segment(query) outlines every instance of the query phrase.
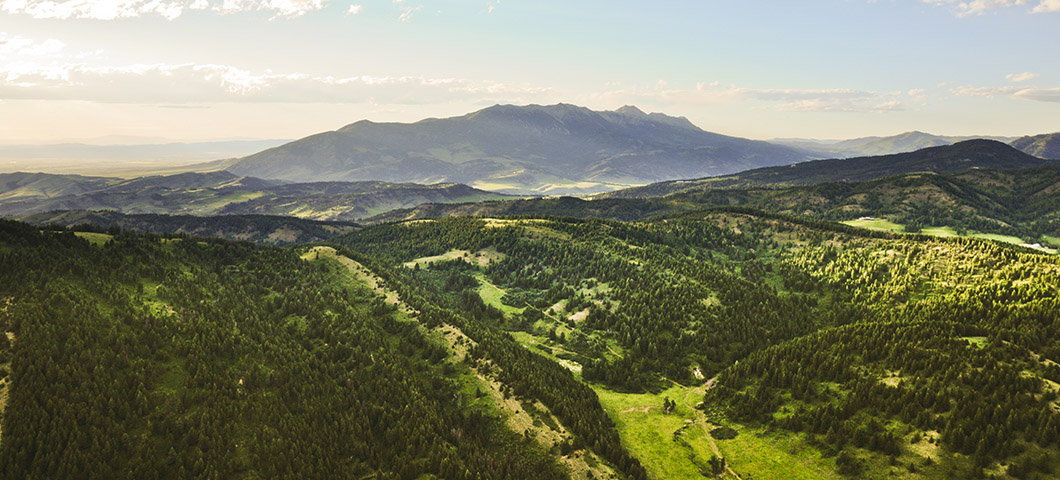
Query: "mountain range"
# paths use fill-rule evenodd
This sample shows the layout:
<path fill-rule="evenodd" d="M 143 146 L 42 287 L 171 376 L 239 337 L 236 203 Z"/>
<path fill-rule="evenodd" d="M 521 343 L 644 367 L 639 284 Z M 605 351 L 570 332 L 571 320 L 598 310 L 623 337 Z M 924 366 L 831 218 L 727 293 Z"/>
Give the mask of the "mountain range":
<path fill-rule="evenodd" d="M 238 175 L 299 182 L 369 180 L 424 183 L 457 182 L 488 190 L 524 194 L 578 194 L 605 191 L 664 180 L 726 174 L 753 168 L 790 164 L 809 159 L 806 153 L 789 147 L 706 132 L 684 118 L 644 112 L 630 105 L 614 111 L 593 111 L 583 107 L 563 104 L 548 106 L 522 106 L 498 105 L 459 117 L 424 120 L 410 124 L 361 121 L 335 131 L 318 134 L 242 158 L 226 169 Z"/>
<path fill-rule="evenodd" d="M 924 148 L 949 145 L 963 141 L 977 139 L 986 139 L 1009 143 L 1014 141 L 1017 137 L 987 136 L 943 136 L 917 131 L 912 131 L 892 136 L 874 136 L 835 141 L 802 139 L 775 139 L 770 142 L 789 146 L 803 150 L 818 158 L 843 158 L 884 155 L 916 151 Z"/>
<path fill-rule="evenodd" d="M 934 147 L 911 153 L 843 160 L 825 160 L 749 171 L 735 175 L 688 181 L 666 182 L 596 195 L 589 199 L 549 198 L 467 204 L 431 204 L 392 212 L 368 219 L 366 223 L 455 216 L 559 215 L 622 220 L 645 220 L 660 216 L 712 208 L 747 208 L 832 221 L 848 221 L 866 217 L 887 218 L 889 228 L 912 232 L 936 226 L 935 233 L 975 232 L 1005 235 L 1012 243 L 1046 243 L 1060 245 L 1060 162 L 1031 157 L 1007 145 L 989 140 L 971 140 L 949 146 Z"/>
<path fill-rule="evenodd" d="M 821 183 L 860 181 L 913 172 L 949 173 L 977 169 L 1005 170 L 1018 169 L 1057 164 L 1057 162 L 1029 155 L 1001 142 L 990 140 L 967 140 L 951 145 L 926 148 L 912 152 L 877 156 L 809 161 L 782 167 L 769 167 L 750 170 L 731 175 L 689 180 L 662 182 L 642 187 L 636 187 L 600 195 L 619 197 L 660 196 L 693 189 L 809 185 Z"/>

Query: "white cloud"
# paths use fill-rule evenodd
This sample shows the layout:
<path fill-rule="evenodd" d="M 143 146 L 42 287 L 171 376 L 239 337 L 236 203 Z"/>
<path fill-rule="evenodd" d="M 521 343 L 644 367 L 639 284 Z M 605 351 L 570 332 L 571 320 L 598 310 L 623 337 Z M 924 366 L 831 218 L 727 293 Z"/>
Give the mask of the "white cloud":
<path fill-rule="evenodd" d="M 404 22 L 409 20 L 416 13 L 423 9 L 420 5 L 415 7 L 404 7 L 400 16 L 399 17 L 400 21 Z M 403 2 L 405 0 L 393 0 L 397 3 Z"/>
<path fill-rule="evenodd" d="M 677 105 L 684 107 L 692 105 L 711 105 L 745 103 L 754 109 L 769 109 L 785 112 L 868 112 L 881 113 L 902 109 L 902 104 L 892 94 L 850 89 L 760 89 L 744 88 L 733 85 L 718 89 L 718 82 L 706 83 L 700 82 L 692 89 L 658 89 L 653 86 L 640 89 L 634 88 L 616 90 L 590 95 L 591 102 L 595 104 L 653 104 L 662 106 Z"/>
<path fill-rule="evenodd" d="M 1027 88 L 1013 94 L 1014 97 L 1022 99 L 1049 102 L 1060 102 L 1060 87 L 1054 88 Z"/>
<path fill-rule="evenodd" d="M 968 96 L 992 98 L 998 96 L 1006 96 L 1014 94 L 1022 89 L 1022 87 L 1013 86 L 999 87 L 993 87 L 965 85 L 951 88 L 950 92 L 958 96 Z"/>
<path fill-rule="evenodd" d="M 448 100 L 477 100 L 487 96 L 529 102 L 542 99 L 549 89 L 527 86 L 449 78 L 359 76 L 343 78 L 313 76 L 297 73 L 254 72 L 228 65 L 204 64 L 140 64 L 121 66 L 91 66 L 84 64 L 53 64 L 10 63 L 0 66 L 0 99 L 79 100 L 107 103 L 164 103 L 171 104 L 225 102 L 361 103 L 374 101 L 389 104 L 426 104 L 444 98 Z"/>
<path fill-rule="evenodd" d="M 973 96 L 991 98 L 1001 96 L 1029 100 L 1049 102 L 1060 102 L 1060 87 L 1050 88 L 1025 87 L 1017 86 L 991 87 L 962 86 L 951 88 L 951 93 L 960 96 Z"/>
<path fill-rule="evenodd" d="M 351 15 L 357 15 L 363 12 L 363 5 L 357 4 L 353 4 L 355 5 L 352 5 L 348 8 L 347 13 Z"/>
<path fill-rule="evenodd" d="M 10 35 L 0 31 L 0 59 L 7 57 L 21 58 L 28 57 L 52 56 L 61 52 L 66 47 L 65 43 L 56 39 L 48 39 L 42 42 L 38 42 L 32 39 L 26 37 Z"/>
<path fill-rule="evenodd" d="M 0 12 L 27 15 L 35 18 L 52 19 L 84 19 L 107 20 L 145 16 L 160 16 L 172 20 L 182 15 L 185 10 L 209 10 L 222 13 L 228 13 L 258 11 L 275 13 L 275 17 L 295 17 L 324 8 L 326 0 L 72 0 L 66 1 L 44 0 L 1 0 L 0 5 Z"/>
<path fill-rule="evenodd" d="M 1036 7 L 1031 10 L 1032 13 L 1041 13 L 1056 12 L 1060 11 L 1060 0 L 1042 0 Z"/>
<path fill-rule="evenodd" d="M 1016 82 L 1017 83 L 1022 82 L 1036 78 L 1040 77 L 1040 75 L 1035 73 L 1027 72 L 1020 73 L 1008 74 L 1004 77 L 1012 82 Z"/>
<path fill-rule="evenodd" d="M 922 2 L 938 6 L 949 6 L 955 10 L 955 14 L 959 17 L 966 17 L 972 15 L 981 15 L 991 10 L 1002 8 L 1007 8 L 1026 5 L 1028 0 L 974 0 L 970 1 L 958 0 L 921 0 Z M 1040 0 L 1037 6 L 1030 10 L 1030 13 L 1043 13 L 1060 11 L 1060 0 Z"/>

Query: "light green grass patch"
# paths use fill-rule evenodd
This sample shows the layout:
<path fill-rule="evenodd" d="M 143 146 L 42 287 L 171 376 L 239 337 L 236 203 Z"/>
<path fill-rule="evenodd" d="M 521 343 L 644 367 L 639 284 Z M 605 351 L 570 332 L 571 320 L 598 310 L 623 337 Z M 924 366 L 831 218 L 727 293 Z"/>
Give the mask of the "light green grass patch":
<path fill-rule="evenodd" d="M 689 456 L 691 450 L 674 441 L 674 433 L 686 425 L 685 420 L 693 418 L 694 414 L 686 402 L 700 399 L 702 394 L 689 387 L 676 386 L 659 393 L 628 394 L 615 392 L 598 386 L 593 386 L 605 410 L 614 421 L 624 445 L 646 468 L 652 479 L 704 479 L 699 469 Z M 674 414 L 663 414 L 662 405 L 665 397 L 677 402 L 677 408 Z M 705 451 L 701 441 L 689 437 L 685 439 L 696 453 Z M 687 430 L 701 427 L 695 425 Z M 705 462 L 709 457 L 700 460 Z"/>
<path fill-rule="evenodd" d="M 980 348 L 984 347 L 987 343 L 987 337 L 979 336 L 975 336 L 971 337 L 961 337 L 961 339 L 967 341 L 973 346 Z"/>
<path fill-rule="evenodd" d="M 520 307 L 518 308 L 504 304 L 501 299 L 506 295 L 506 291 L 493 284 L 481 274 L 477 274 L 473 276 L 481 284 L 476 290 L 482 299 L 487 305 L 491 305 L 505 313 L 510 314 L 522 314 L 526 307 Z"/>
<path fill-rule="evenodd" d="M 835 472 L 834 459 L 824 458 L 817 449 L 807 446 L 803 434 L 795 434 L 775 432 L 767 435 L 761 428 L 737 428 L 739 433 L 735 439 L 717 441 L 718 445 L 727 461 L 740 476 L 760 479 L 769 478 L 799 480 L 839 479 L 844 478 Z"/>
<path fill-rule="evenodd" d="M 921 230 L 922 234 L 934 236 L 939 237 L 951 237 L 958 236 L 957 232 L 953 228 L 946 226 L 940 227 L 926 227 Z"/>
<path fill-rule="evenodd" d="M 894 223 L 884 219 L 863 220 L 859 219 L 857 220 L 851 220 L 840 222 L 846 225 L 872 230 L 896 232 L 900 233 L 904 232 L 904 226 L 899 224 Z"/>
<path fill-rule="evenodd" d="M 1024 243 L 1023 240 L 1018 237 L 1006 235 L 973 232 L 968 235 L 968 236 L 981 239 L 997 241 L 1005 243 L 1017 244 L 1018 245 Z"/>
<path fill-rule="evenodd" d="M 463 258 L 470 255 L 470 251 L 466 250 L 455 249 L 440 255 L 421 257 L 402 264 L 407 268 L 414 268 L 417 264 L 423 267 L 429 267 L 433 262 L 451 260 Z"/>
<path fill-rule="evenodd" d="M 75 235 L 80 238 L 86 239 L 88 241 L 93 245 L 99 247 L 104 245 L 113 238 L 112 235 L 100 233 L 88 232 L 75 232 Z"/>

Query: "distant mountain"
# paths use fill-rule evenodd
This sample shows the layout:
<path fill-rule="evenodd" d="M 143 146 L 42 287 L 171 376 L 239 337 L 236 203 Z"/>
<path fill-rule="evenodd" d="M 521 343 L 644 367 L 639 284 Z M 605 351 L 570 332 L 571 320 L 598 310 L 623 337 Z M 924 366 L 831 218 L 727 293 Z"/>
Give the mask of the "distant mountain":
<path fill-rule="evenodd" d="M 791 164 L 808 158 L 803 152 L 783 146 L 705 132 L 685 119 L 656 113 L 647 114 L 630 105 L 614 111 L 599 112 L 571 105 L 560 104 L 551 106 L 522 106 L 498 105 L 459 117 L 423 120 L 413 124 L 358 122 L 332 132 L 321 133 L 246 157 L 227 168 L 238 175 L 298 182 L 372 180 L 421 183 L 458 182 L 493 191 L 550 194 L 590 193 L 663 180 L 725 174 L 758 167 Z"/>
<path fill-rule="evenodd" d="M 102 188 L 121 181 L 117 178 L 91 177 L 76 175 L 61 175 L 38 173 L 15 172 L 17 173 L 0 173 L 0 202 L 36 200 L 40 200 L 69 195 L 77 195 Z"/>
<path fill-rule="evenodd" d="M 716 188 L 810 185 L 819 183 L 860 181 L 914 172 L 958 172 L 973 169 L 988 169 L 997 170 L 1018 169 L 1057 164 L 1056 162 L 1031 156 L 1001 142 L 990 140 L 967 140 L 953 145 L 927 148 L 907 153 L 880 156 L 810 161 L 784 167 L 773 167 L 750 170 L 733 175 L 691 180 L 665 182 L 613 192 L 600 195 L 605 197 L 628 198 L 661 196 L 683 191 Z"/>
<path fill-rule="evenodd" d="M 834 221 L 854 220 L 863 217 L 883 218 L 904 226 L 907 233 L 926 227 L 950 227 L 952 232 L 971 231 L 1009 235 L 1060 247 L 1060 162 L 1047 166 L 1013 170 L 977 169 L 954 173 L 909 173 L 863 181 L 821 183 L 812 185 L 790 186 L 775 185 L 740 188 L 691 188 L 663 196 L 596 197 L 590 200 L 566 197 L 466 204 L 426 204 L 411 209 L 397 210 L 365 220 L 365 224 L 456 216 L 544 215 L 635 221 L 641 221 L 665 215 L 715 208 L 748 208 Z"/>
<path fill-rule="evenodd" d="M 1012 146 L 1026 153 L 1037 157 L 1049 159 L 1060 160 L 1060 132 L 1057 133 L 1045 134 L 1033 136 L 1026 136 L 1015 140 L 1010 143 Z"/>
<path fill-rule="evenodd" d="M 897 135 L 884 137 L 867 137 L 837 141 L 827 141 L 796 139 L 774 139 L 772 143 L 789 146 L 807 151 L 817 158 L 842 158 L 885 155 L 910 152 L 930 147 L 949 145 L 963 141 L 975 139 L 988 139 L 1008 143 L 1014 137 L 984 136 L 940 136 L 917 131 L 912 131 Z"/>
<path fill-rule="evenodd" d="M 44 174 L 16 174 L 0 175 L 0 215 L 21 216 L 42 212 L 72 210 L 111 210 L 128 214 L 212 215 L 283 215 L 309 219 L 354 221 L 395 209 L 412 207 L 425 203 L 467 202 L 511 198 L 504 195 L 484 191 L 460 184 L 394 184 L 383 182 L 334 182 L 291 184 L 251 177 L 241 177 L 225 171 L 136 178 L 131 180 Z"/>
<path fill-rule="evenodd" d="M 316 221 L 283 216 L 245 215 L 214 216 L 208 217 L 185 215 L 176 216 L 153 214 L 142 214 L 128 215 L 113 211 L 95 211 L 78 210 L 74 211 L 48 212 L 28 215 L 19 220 L 39 226 L 61 226 L 76 229 L 88 224 L 102 230 L 117 228 L 142 232 L 165 233 L 182 233 L 195 236 L 206 236 L 251 241 L 257 243 L 280 245 L 325 241 L 358 228 L 356 223 L 337 221 Z"/>

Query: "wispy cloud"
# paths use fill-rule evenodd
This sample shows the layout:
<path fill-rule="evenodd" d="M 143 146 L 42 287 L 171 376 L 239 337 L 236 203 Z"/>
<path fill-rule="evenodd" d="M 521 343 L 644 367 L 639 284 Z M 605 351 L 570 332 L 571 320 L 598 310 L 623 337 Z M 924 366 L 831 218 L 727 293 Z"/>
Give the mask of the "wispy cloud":
<path fill-rule="evenodd" d="M 961 96 L 984 97 L 991 98 L 999 96 L 1007 96 L 1012 95 L 1023 89 L 1023 87 L 1013 86 L 997 87 L 964 85 L 951 88 L 950 92 L 957 96 Z"/>
<path fill-rule="evenodd" d="M 418 6 L 414 7 L 403 7 L 402 12 L 399 17 L 400 21 L 405 22 L 411 19 L 414 14 L 422 10 L 422 6 Z"/>
<path fill-rule="evenodd" d="M 414 76 L 390 77 L 359 76 L 342 78 L 291 73 L 254 72 L 229 65 L 205 64 L 139 64 L 123 66 L 91 66 L 83 64 L 43 64 L 24 63 L 0 65 L 0 99 L 80 100 L 107 103 L 164 103 L 255 102 L 350 103 L 373 102 L 397 104 L 418 104 L 434 102 L 439 98 L 474 100 L 484 96 L 500 97 L 532 101 L 549 92 L 547 88 L 454 78 L 433 78 Z"/>
<path fill-rule="evenodd" d="M 700 82 L 692 89 L 625 88 L 596 94 L 591 97 L 594 103 L 618 104 L 639 103 L 665 105 L 707 105 L 745 103 L 756 109 L 767 109 L 784 112 L 845 112 L 884 113 L 902 109 L 903 106 L 895 94 L 851 89 L 759 89 L 740 87 L 733 85 L 721 87 L 718 82 Z"/>
<path fill-rule="evenodd" d="M 1050 102 L 1060 102 L 1060 87 L 1050 88 L 1046 88 L 1015 86 L 994 87 L 984 86 L 973 86 L 968 85 L 951 88 L 950 90 L 954 95 L 961 96 L 970 96 L 991 98 L 998 97 L 1009 97 L 1027 100 Z"/>
<path fill-rule="evenodd" d="M 297 17 L 324 7 L 328 0 L 72 0 L 66 1 L 44 0 L 2 0 L 0 4 L 0 12 L 25 15 L 43 19 L 80 19 L 111 20 L 147 16 L 159 16 L 173 20 L 189 10 L 212 11 L 222 13 L 229 13 L 259 11 L 272 13 L 277 17 Z"/>
<path fill-rule="evenodd" d="M 48 56 L 58 54 L 66 47 L 65 43 L 56 39 L 48 39 L 42 42 L 39 42 L 29 38 L 15 35 L 10 35 L 4 32 L 0 32 L 0 60 L 7 58 L 18 58 Z"/>
<path fill-rule="evenodd" d="M 1040 75 L 1035 73 L 1027 72 L 1019 73 L 1008 74 L 1004 77 L 1012 82 L 1018 83 L 1040 77 Z"/>
<path fill-rule="evenodd" d="M 357 15 L 363 12 L 363 5 L 357 4 L 353 4 L 355 5 L 351 5 L 347 10 L 347 13 L 351 15 Z"/>
<path fill-rule="evenodd" d="M 1041 13 L 1056 12 L 1060 11 L 1060 0 L 1042 0 L 1036 7 L 1032 9 L 1032 13 Z"/>
<path fill-rule="evenodd" d="M 1027 88 L 1013 94 L 1014 97 L 1022 99 L 1047 102 L 1060 102 L 1060 87 L 1054 88 Z"/>
<path fill-rule="evenodd" d="M 945 6 L 954 10 L 957 17 L 966 17 L 974 15 L 981 15 L 995 9 L 1022 6 L 1027 5 L 1027 0 L 974 0 L 970 1 L 958 0 L 921 0 L 922 2 L 938 6 Z M 1028 13 L 1043 13 L 1060 11 L 1060 0 L 1042 0 Z"/>

